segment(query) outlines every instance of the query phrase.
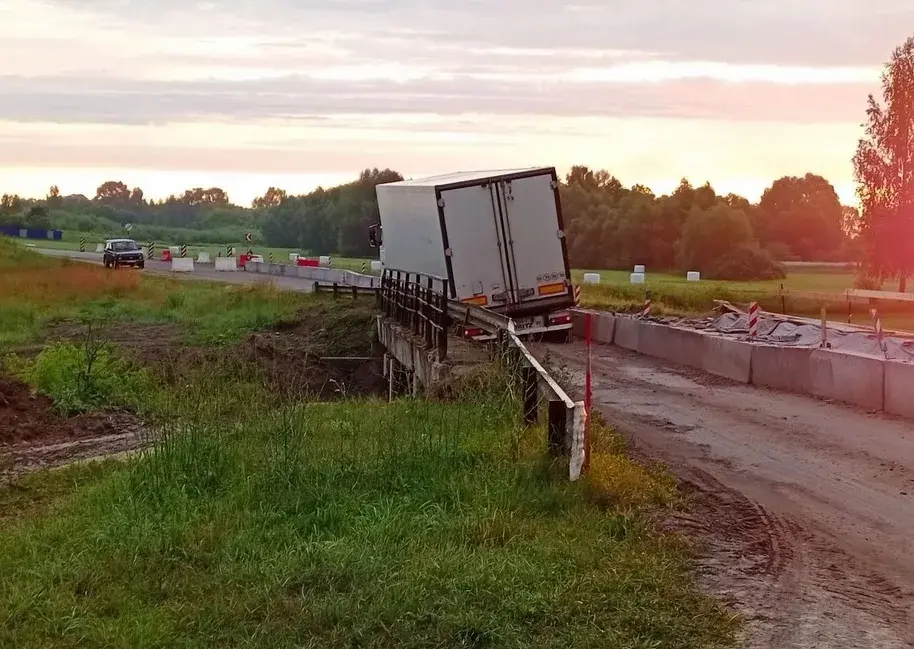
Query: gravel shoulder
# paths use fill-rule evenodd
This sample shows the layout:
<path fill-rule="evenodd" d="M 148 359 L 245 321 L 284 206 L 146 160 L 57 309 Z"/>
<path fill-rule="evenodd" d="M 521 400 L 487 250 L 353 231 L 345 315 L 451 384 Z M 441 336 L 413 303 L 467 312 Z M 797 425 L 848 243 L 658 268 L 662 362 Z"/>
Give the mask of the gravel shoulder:
<path fill-rule="evenodd" d="M 663 461 L 693 496 L 692 512 L 668 523 L 689 533 L 702 546 L 700 572 L 707 590 L 728 601 L 748 619 L 748 647 L 914 647 L 914 425 L 910 422 L 870 414 L 818 400 L 736 384 L 600 344 L 593 349 L 595 406 L 630 438 L 636 455 Z M 579 391 L 583 387 L 586 350 L 582 344 L 534 346 L 538 355 L 554 366 L 567 367 Z"/>

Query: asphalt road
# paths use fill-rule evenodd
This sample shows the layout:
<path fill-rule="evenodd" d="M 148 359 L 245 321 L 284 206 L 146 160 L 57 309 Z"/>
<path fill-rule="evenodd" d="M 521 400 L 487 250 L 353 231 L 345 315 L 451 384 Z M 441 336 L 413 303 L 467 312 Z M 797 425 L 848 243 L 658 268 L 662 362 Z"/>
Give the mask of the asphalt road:
<path fill-rule="evenodd" d="M 593 355 L 594 406 L 629 439 L 637 457 L 661 460 L 683 483 L 695 502 L 689 513 L 670 523 L 704 542 L 699 573 L 709 591 L 731 603 L 749 619 L 749 647 L 892 648 L 914 647 L 914 427 L 910 422 L 797 395 L 775 392 L 735 383 L 609 346 L 595 345 Z M 570 369 L 580 397 L 583 388 L 586 351 L 580 342 L 569 345 L 531 346 L 548 363 Z"/>
<path fill-rule="evenodd" d="M 142 272 L 155 275 L 167 276 L 183 280 L 203 280 L 239 284 L 262 283 L 271 283 L 283 289 L 299 292 L 313 292 L 313 280 L 285 277 L 269 276 L 257 273 L 248 273 L 240 269 L 234 272 L 215 271 L 213 264 L 203 264 L 195 263 L 194 272 L 172 272 L 170 263 L 153 259 L 146 261 L 145 268 L 141 271 L 129 267 L 117 272 Z M 36 252 L 49 256 L 62 257 L 98 264 L 102 264 L 102 253 L 35 248 Z"/>

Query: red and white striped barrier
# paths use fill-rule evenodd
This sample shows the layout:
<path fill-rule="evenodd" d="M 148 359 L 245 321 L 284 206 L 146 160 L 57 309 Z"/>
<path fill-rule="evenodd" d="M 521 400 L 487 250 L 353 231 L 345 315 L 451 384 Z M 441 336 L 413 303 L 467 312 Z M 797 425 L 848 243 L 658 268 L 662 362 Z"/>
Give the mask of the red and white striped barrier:
<path fill-rule="evenodd" d="M 748 318 L 749 338 L 756 338 L 758 335 L 758 329 L 759 315 L 758 317 L 759 306 L 757 302 L 754 302 L 750 305 Z"/>
<path fill-rule="evenodd" d="M 874 329 L 876 336 L 878 348 L 886 355 L 888 359 L 887 348 L 887 344 L 883 342 L 883 327 L 881 319 L 878 309 L 874 308 L 869 311 L 874 324 Z"/>
<path fill-rule="evenodd" d="M 645 300 L 643 308 L 640 314 L 640 317 L 647 318 L 651 316 L 652 303 L 652 299 L 648 296 Z"/>
<path fill-rule="evenodd" d="M 581 294 L 581 288 L 579 285 L 575 285 L 573 294 L 574 296 L 574 302 L 576 306 L 580 306 Z"/>

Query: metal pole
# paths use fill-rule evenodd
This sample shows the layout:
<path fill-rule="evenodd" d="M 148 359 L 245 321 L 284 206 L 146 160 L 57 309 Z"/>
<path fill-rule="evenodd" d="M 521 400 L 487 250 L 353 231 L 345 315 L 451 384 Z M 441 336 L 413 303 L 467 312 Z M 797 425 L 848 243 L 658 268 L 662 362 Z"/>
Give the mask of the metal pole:
<path fill-rule="evenodd" d="M 586 368 L 585 407 L 584 452 L 584 461 L 582 469 L 585 472 L 589 467 L 590 461 L 592 397 L 592 313 L 588 311 L 585 317 L 587 359 Z"/>

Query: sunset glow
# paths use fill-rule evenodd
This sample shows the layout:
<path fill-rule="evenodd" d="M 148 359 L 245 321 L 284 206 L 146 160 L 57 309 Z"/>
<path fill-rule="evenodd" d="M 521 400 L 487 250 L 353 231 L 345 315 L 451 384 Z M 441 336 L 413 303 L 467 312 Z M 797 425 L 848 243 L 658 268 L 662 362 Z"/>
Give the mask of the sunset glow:
<path fill-rule="evenodd" d="M 914 20 L 914 9 L 900 0 L 883 1 L 880 13 L 865 12 L 852 0 L 834 0 L 825 20 L 815 11 L 785 13 L 786 0 L 757 5 L 707 0 L 686 9 L 670 3 L 609 10 L 595 4 L 523 3 L 513 0 L 484 16 L 471 8 L 433 8 L 391 3 L 383 11 L 371 2 L 322 3 L 318 9 L 281 0 L 259 2 L 256 11 L 246 2 L 150 5 L 134 1 L 0 0 L 0 34 L 6 55 L 0 60 L 0 191 L 40 197 L 54 183 L 68 193 L 92 194 L 101 181 L 119 178 L 157 198 L 196 185 L 221 185 L 241 204 L 275 184 L 297 193 L 354 178 L 363 167 L 392 167 L 409 176 L 471 168 L 585 164 L 610 170 L 627 184 L 644 183 L 663 193 L 684 177 L 755 199 L 778 176 L 814 172 L 831 179 L 845 202 L 854 201 L 850 159 L 861 131 L 867 93 L 875 91 L 889 47 Z M 510 18 L 524 30 L 503 30 L 501 20 Z M 842 37 L 853 24 L 854 42 Z"/>

